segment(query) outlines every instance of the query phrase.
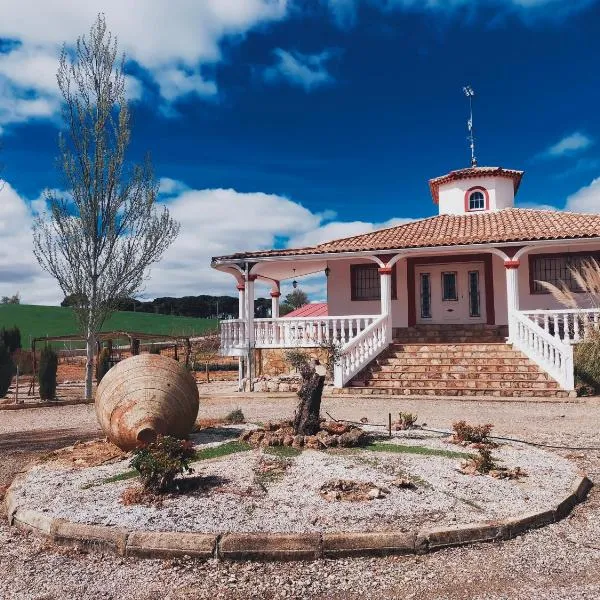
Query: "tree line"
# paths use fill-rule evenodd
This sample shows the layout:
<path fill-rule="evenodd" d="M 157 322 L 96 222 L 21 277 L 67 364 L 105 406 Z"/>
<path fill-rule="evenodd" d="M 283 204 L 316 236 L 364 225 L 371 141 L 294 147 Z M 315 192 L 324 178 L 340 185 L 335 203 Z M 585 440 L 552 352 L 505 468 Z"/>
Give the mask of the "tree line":
<path fill-rule="evenodd" d="M 203 318 L 238 318 L 239 297 L 228 296 L 198 295 L 200 296 L 170 297 L 161 297 L 148 301 L 143 301 L 133 298 L 127 298 L 116 301 L 114 309 L 120 311 L 149 313 L 167 315 Z M 296 288 L 292 293 L 288 294 L 280 304 L 280 314 L 284 315 L 301 306 L 308 303 L 308 298 L 302 290 Z M 268 318 L 271 314 L 271 298 L 256 298 L 255 303 L 255 318 Z M 61 306 L 66 307 L 78 306 L 76 294 L 71 294 L 61 302 Z"/>

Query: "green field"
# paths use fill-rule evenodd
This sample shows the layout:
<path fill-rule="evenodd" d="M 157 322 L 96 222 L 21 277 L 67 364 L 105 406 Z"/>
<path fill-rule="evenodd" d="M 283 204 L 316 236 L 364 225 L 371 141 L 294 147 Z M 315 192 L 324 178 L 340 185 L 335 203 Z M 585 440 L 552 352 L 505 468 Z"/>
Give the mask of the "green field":
<path fill-rule="evenodd" d="M 72 310 L 58 306 L 16 305 L 0 305 L 0 328 L 16 326 L 20 328 L 23 348 L 30 348 L 30 340 L 35 337 L 79 334 Z M 216 328 L 218 320 L 174 316 L 146 313 L 122 312 L 115 312 L 105 324 L 103 331 L 128 331 L 172 335 L 198 335 L 209 329 Z"/>

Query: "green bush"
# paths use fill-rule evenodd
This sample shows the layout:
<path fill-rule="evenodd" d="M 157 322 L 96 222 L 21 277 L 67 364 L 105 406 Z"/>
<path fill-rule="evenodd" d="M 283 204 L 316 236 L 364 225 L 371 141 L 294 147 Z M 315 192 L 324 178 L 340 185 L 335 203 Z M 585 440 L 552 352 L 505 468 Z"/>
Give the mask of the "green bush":
<path fill-rule="evenodd" d="M 241 409 L 237 408 L 232 411 L 225 416 L 224 421 L 229 424 L 240 424 L 245 423 L 245 417 Z"/>
<path fill-rule="evenodd" d="M 138 472 L 145 490 L 157 494 L 164 493 L 172 489 L 175 478 L 185 472 L 192 472 L 189 462 L 195 457 L 195 452 L 191 442 L 168 436 L 158 436 L 156 441 L 134 451 L 130 466 Z"/>
<path fill-rule="evenodd" d="M 111 367 L 110 360 L 111 354 L 109 348 L 104 347 L 100 352 L 96 366 L 96 378 L 98 384 Z"/>
<path fill-rule="evenodd" d="M 600 393 L 600 332 L 594 332 L 589 338 L 574 347 L 574 364 L 576 387 L 578 395 L 594 395 Z"/>
<path fill-rule="evenodd" d="M 8 349 L 0 339 L 0 397 L 4 397 L 7 393 L 9 388 L 15 371 L 15 367 Z"/>
<path fill-rule="evenodd" d="M 3 327 L 0 331 L 0 341 L 2 341 L 7 348 L 10 353 L 12 353 L 21 348 L 21 336 L 19 328 L 15 325 L 13 328 L 7 329 Z"/>
<path fill-rule="evenodd" d="M 49 400 L 54 399 L 56 394 L 58 359 L 56 352 L 50 346 L 45 346 L 40 353 L 39 380 L 39 395 L 42 400 Z"/>

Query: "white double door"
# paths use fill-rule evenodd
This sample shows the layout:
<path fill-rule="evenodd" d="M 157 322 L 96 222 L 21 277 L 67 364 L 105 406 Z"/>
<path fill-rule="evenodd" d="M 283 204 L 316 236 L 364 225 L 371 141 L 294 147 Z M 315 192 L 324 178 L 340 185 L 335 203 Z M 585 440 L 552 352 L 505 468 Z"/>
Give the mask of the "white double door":
<path fill-rule="evenodd" d="M 417 323 L 477 323 L 486 322 L 484 264 L 475 262 L 473 263 L 453 263 L 418 266 L 415 271 Z"/>

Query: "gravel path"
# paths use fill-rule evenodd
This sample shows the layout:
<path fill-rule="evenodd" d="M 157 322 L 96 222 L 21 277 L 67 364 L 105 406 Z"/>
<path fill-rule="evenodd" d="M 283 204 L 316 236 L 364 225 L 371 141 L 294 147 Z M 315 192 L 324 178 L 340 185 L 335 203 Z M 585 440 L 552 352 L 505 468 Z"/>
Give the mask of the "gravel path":
<path fill-rule="evenodd" d="M 0 525 L 0 598 L 20 600 L 50 600 L 100 598 L 142 600 L 210 598 L 308 598 L 355 599 L 375 598 L 464 599 L 537 599 L 559 600 L 600 598 L 600 493 L 594 488 L 587 502 L 579 506 L 566 520 L 507 542 L 446 550 L 422 557 L 398 557 L 278 564 L 242 563 L 238 564 L 194 561 L 143 561 L 51 548 L 43 541 Z M 356 420 L 365 416 L 372 422 L 385 422 L 388 412 L 411 411 L 432 426 L 449 427 L 455 419 L 495 423 L 495 432 L 545 443 L 600 447 L 600 401 L 594 399 L 570 403 L 519 403 L 338 397 L 325 399 L 324 408 L 336 417 Z M 32 456 L 81 439 L 98 436 L 93 407 L 83 406 L 18 411 L 0 414 L 0 485 L 6 485 L 12 475 Z M 264 421 L 289 415 L 295 406 L 295 398 L 256 396 L 249 399 L 233 395 L 202 401 L 201 416 L 219 416 L 240 405 L 248 418 Z M 556 450 L 558 454 L 570 459 L 600 482 L 600 451 L 580 450 Z M 208 385 L 203 387 L 202 394 L 213 393 Z"/>

